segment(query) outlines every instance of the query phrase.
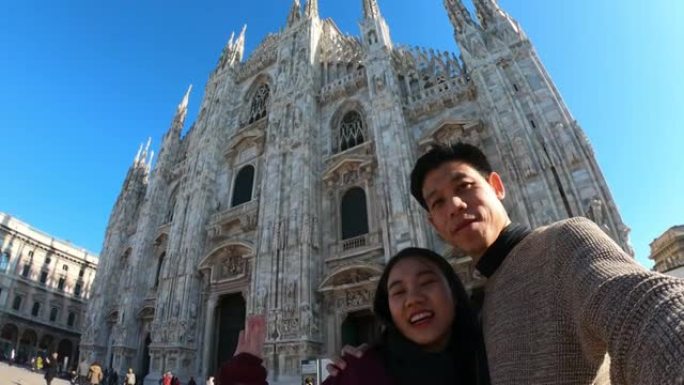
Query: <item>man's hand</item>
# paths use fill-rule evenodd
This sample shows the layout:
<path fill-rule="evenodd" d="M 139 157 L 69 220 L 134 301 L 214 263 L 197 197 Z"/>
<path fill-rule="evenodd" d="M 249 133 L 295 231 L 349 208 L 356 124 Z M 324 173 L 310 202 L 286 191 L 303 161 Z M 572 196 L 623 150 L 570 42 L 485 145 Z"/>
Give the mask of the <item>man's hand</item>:
<path fill-rule="evenodd" d="M 369 345 L 365 343 L 357 347 L 346 345 L 342 348 L 341 356 L 336 358 L 332 359 L 332 363 L 326 365 L 326 369 L 331 376 L 336 376 L 340 373 L 346 369 L 347 364 L 343 357 L 348 354 L 357 358 L 361 358 L 368 349 Z"/>
<path fill-rule="evenodd" d="M 238 338 L 238 343 L 234 355 L 237 355 L 243 353 L 247 353 L 262 359 L 262 353 L 266 338 L 266 320 L 264 315 L 254 315 L 247 318 L 245 330 L 241 331 Z"/>

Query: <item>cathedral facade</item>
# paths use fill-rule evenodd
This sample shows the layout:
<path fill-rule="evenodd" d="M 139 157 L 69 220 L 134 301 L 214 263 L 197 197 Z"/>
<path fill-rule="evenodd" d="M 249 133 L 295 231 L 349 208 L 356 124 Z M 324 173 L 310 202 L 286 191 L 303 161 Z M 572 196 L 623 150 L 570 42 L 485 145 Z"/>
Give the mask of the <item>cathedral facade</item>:
<path fill-rule="evenodd" d="M 420 206 L 409 196 L 409 174 L 416 159 L 436 143 L 464 141 L 482 147 L 508 188 L 505 204 L 513 220 L 535 227 L 580 214 L 591 218 L 629 252 L 628 234 L 586 137 L 573 118 L 520 25 L 493 0 L 473 0 L 478 18 L 474 19 L 460 0 L 444 0 L 461 55 L 395 44 L 376 0 L 363 0 L 359 36 L 343 35 L 332 20 L 319 18 L 318 0 L 309 0 L 303 7 L 295 0 L 282 31 L 269 36 L 243 61 L 245 30 L 228 43 L 208 81 L 198 117 L 186 135 L 182 135 L 190 91 L 185 95 L 164 138 L 156 164 L 152 168 L 149 147 L 141 150 L 130 169 L 110 217 L 80 351 L 121 372 L 132 366 L 150 384 L 155 384 L 163 371 L 171 370 L 183 380 L 206 377 L 231 355 L 247 314 L 267 314 L 268 334 L 264 355 L 266 365 L 273 376 L 297 376 L 301 360 L 335 354 L 344 343 L 358 344 L 375 333 L 370 307 L 376 283 L 387 259 L 405 246 L 425 246 L 442 252 L 469 286 L 477 287 L 469 257 L 445 246 L 432 231 Z"/>

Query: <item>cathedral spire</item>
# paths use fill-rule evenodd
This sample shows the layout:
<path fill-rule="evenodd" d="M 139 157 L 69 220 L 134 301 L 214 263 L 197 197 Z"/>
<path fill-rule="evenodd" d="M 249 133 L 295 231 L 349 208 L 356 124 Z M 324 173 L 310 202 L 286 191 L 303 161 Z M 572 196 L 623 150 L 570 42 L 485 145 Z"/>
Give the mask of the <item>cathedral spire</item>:
<path fill-rule="evenodd" d="M 187 113 L 187 109 L 189 101 L 189 97 L 192 89 L 192 83 L 188 88 L 181 101 L 177 107 L 176 113 L 173 120 L 171 130 L 174 131 L 178 131 L 178 135 L 184 124 Z"/>
<path fill-rule="evenodd" d="M 493 32 L 505 41 L 507 37 L 516 40 L 520 38 L 524 38 L 524 34 L 521 30 L 517 22 L 500 7 L 497 0 L 473 0 L 482 29 Z"/>
<path fill-rule="evenodd" d="M 469 12 L 463 4 L 461 0 L 444 0 L 444 5 L 447 10 L 450 19 L 455 28 L 457 33 L 463 33 L 467 29 L 475 27 L 475 23 L 473 21 Z"/>
<path fill-rule="evenodd" d="M 190 85 L 187 90 L 178 106 L 172 122 L 170 127 L 168 131 L 165 135 L 162 144 L 162 149 L 167 146 L 167 140 L 178 140 L 185 123 L 185 119 L 187 114 L 187 110 L 189 101 L 189 97 L 192 89 L 192 85 Z"/>
<path fill-rule="evenodd" d="M 376 19 L 381 17 L 380 10 L 378 5 L 377 0 L 363 0 L 364 16 L 365 19 Z"/>
<path fill-rule="evenodd" d="M 498 16 L 502 16 L 503 14 L 496 0 L 473 0 L 481 26 L 486 29 L 491 25 L 495 23 Z"/>
<path fill-rule="evenodd" d="M 153 152 L 150 151 L 151 141 L 149 137 L 147 142 L 144 146 L 141 142 L 133 163 L 130 169 L 137 169 L 141 167 L 147 168 L 149 163 L 151 166 L 151 157 L 153 156 Z"/>
<path fill-rule="evenodd" d="M 192 84 L 190 84 L 182 100 L 177 109 L 178 112 L 183 111 L 185 114 L 187 111 L 187 109 L 189 101 L 189 96 L 192 90 Z"/>
<path fill-rule="evenodd" d="M 310 19 L 313 18 L 317 18 L 319 15 L 319 11 L 318 0 L 308 0 L 306 5 L 305 14 L 306 18 Z"/>
<path fill-rule="evenodd" d="M 289 13 L 287 21 L 287 27 L 291 26 L 301 19 L 301 5 L 299 0 L 294 0 Z"/>
<path fill-rule="evenodd" d="M 141 143 L 138 150 L 136 155 L 134 159 L 134 164 L 136 164 L 137 165 L 140 161 L 142 153 L 143 148 L 143 144 Z"/>
<path fill-rule="evenodd" d="M 224 49 L 224 53 L 227 52 L 231 51 L 233 48 L 235 36 L 235 32 L 233 31 L 230 36 L 229 40 L 225 48 Z"/>
<path fill-rule="evenodd" d="M 236 62 L 241 62 L 243 58 L 245 43 L 245 38 L 247 26 L 245 23 L 237 39 L 234 44 L 234 46 L 235 58 Z"/>

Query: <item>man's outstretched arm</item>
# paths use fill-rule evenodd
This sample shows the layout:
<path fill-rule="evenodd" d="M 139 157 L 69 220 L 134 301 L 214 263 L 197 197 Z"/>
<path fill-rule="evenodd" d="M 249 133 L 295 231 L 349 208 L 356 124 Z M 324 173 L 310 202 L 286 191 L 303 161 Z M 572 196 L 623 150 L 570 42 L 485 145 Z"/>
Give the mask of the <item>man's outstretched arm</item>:
<path fill-rule="evenodd" d="M 570 312 L 575 318 L 584 348 L 591 349 L 597 345 L 605 345 L 611 358 L 610 378 L 614 385 L 645 385 L 684 384 L 684 280 L 649 271 L 639 265 L 614 242 L 592 221 L 577 218 L 564 224 L 557 243 L 558 273 L 562 283 L 561 291 L 571 307 Z"/>

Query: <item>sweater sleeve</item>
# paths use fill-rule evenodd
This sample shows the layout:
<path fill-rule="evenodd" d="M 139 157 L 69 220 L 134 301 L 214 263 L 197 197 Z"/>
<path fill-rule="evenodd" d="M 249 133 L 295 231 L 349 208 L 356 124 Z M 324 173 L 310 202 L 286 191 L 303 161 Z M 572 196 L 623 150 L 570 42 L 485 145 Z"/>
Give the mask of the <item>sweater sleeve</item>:
<path fill-rule="evenodd" d="M 394 381 L 390 378 L 380 360 L 378 353 L 373 350 L 368 350 L 360 359 L 346 354 L 343 358 L 347 363 L 347 367 L 336 376 L 329 376 L 321 385 L 394 385 Z"/>
<path fill-rule="evenodd" d="M 573 318 L 584 351 L 596 353 L 607 350 L 611 360 L 610 377 L 613 385 L 645 385 L 684 384 L 684 280 L 645 270 L 628 255 L 595 224 L 585 218 L 575 218 L 562 223 L 556 238 L 556 258 L 561 286 L 562 300 L 569 306 L 568 313 Z"/>
<path fill-rule="evenodd" d="M 250 354 L 243 353 L 235 356 L 223 364 L 219 372 L 218 381 L 219 385 L 268 385 L 267 379 L 267 371 L 261 364 L 263 360 Z"/>

